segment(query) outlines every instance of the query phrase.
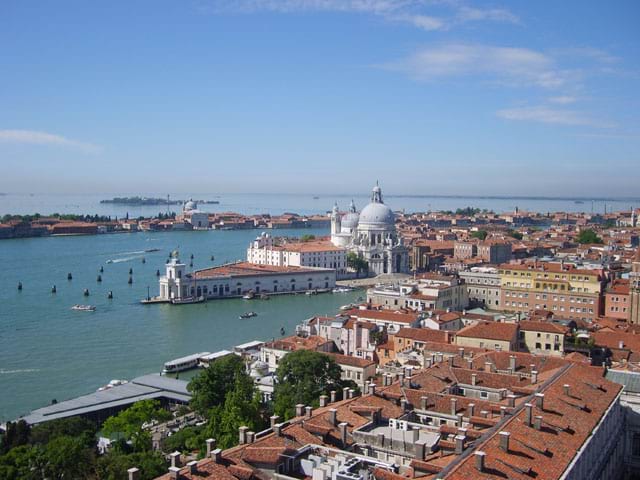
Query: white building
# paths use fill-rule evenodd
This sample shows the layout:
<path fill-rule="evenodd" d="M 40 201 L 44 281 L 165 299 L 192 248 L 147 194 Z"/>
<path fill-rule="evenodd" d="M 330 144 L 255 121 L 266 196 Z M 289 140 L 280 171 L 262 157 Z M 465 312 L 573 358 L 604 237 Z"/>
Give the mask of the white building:
<path fill-rule="evenodd" d="M 338 277 L 347 273 L 347 252 L 345 248 L 339 247 L 326 240 L 314 240 L 303 242 L 290 242 L 277 244 L 272 236 L 264 232 L 253 241 L 247 250 L 247 261 L 256 264 L 276 266 L 287 266 L 329 268 L 335 269 Z"/>
<path fill-rule="evenodd" d="M 383 201 L 381 189 L 377 184 L 372 190 L 371 202 L 358 214 L 352 201 L 348 214 L 340 214 L 337 204 L 334 205 L 331 216 L 331 240 L 334 245 L 346 248 L 349 252 L 353 252 L 368 262 L 369 272 L 375 275 L 408 271 L 408 250 L 403 244 L 396 230 L 394 213 Z"/>
<path fill-rule="evenodd" d="M 167 301 L 198 297 L 204 296 L 209 299 L 241 296 L 250 292 L 257 294 L 282 293 L 291 293 L 335 288 L 336 272 L 332 269 L 296 267 L 297 266 L 275 266 L 257 265 L 246 262 L 238 262 L 186 273 L 184 264 L 178 259 L 177 252 L 173 253 L 171 261 L 166 265 L 166 274 L 159 279 L 160 292 L 159 299 Z"/>
<path fill-rule="evenodd" d="M 184 222 L 191 224 L 192 228 L 197 230 L 202 229 L 209 229 L 209 217 L 208 213 L 200 211 L 196 203 L 191 199 L 183 205 L 182 218 Z"/>

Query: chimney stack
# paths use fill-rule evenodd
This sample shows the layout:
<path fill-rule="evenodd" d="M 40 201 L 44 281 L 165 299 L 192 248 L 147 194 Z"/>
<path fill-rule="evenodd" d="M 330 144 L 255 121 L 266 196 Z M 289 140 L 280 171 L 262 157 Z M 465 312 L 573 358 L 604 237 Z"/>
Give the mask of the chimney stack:
<path fill-rule="evenodd" d="M 339 428 L 341 437 L 342 446 L 346 448 L 347 442 L 347 437 L 348 429 L 347 431 L 348 423 L 344 422 L 343 422 L 339 424 Z"/>
<path fill-rule="evenodd" d="M 415 451 L 414 457 L 420 461 L 424 460 L 426 447 L 425 441 L 421 440 L 419 440 L 414 443 Z"/>
<path fill-rule="evenodd" d="M 199 463 L 195 460 L 194 460 L 187 463 L 188 470 L 191 475 L 195 474 L 197 471 L 197 465 Z"/>
<path fill-rule="evenodd" d="M 536 393 L 535 395 L 536 403 L 538 407 L 540 410 L 544 410 L 544 397 L 545 397 L 544 393 Z"/>
<path fill-rule="evenodd" d="M 303 404 L 296 404 L 296 415 L 297 417 L 302 416 L 304 415 L 305 407 L 305 405 Z"/>
<path fill-rule="evenodd" d="M 279 437 L 282 436 L 282 423 L 276 423 L 273 428 L 275 435 Z"/>
<path fill-rule="evenodd" d="M 459 347 L 458 350 L 459 356 L 462 358 L 464 358 L 464 353 L 465 351 L 463 347 Z"/>
<path fill-rule="evenodd" d="M 421 404 L 421 410 L 427 410 L 428 404 L 428 397 L 426 396 L 422 396 L 420 406 Z"/>
<path fill-rule="evenodd" d="M 354 398 L 355 394 L 355 390 L 351 388 L 349 388 L 348 393 L 348 398 L 350 399 Z"/>
<path fill-rule="evenodd" d="M 533 405 L 530 403 L 525 403 L 525 424 L 530 427 L 532 426 L 532 411 Z"/>
<path fill-rule="evenodd" d="M 490 362 L 485 362 L 484 367 L 484 371 L 488 373 L 491 373 L 492 371 L 492 363 Z"/>
<path fill-rule="evenodd" d="M 332 426 L 336 426 L 337 424 L 337 409 L 333 408 L 329 409 L 329 421 Z"/>
<path fill-rule="evenodd" d="M 466 438 L 465 436 L 461 435 L 456 435 L 455 438 L 455 454 L 460 455 L 463 453 L 464 449 L 464 445 Z"/>
<path fill-rule="evenodd" d="M 211 458 L 213 459 L 214 463 L 218 464 L 222 463 L 222 449 L 218 448 L 217 448 L 213 450 L 211 454 Z"/>
<path fill-rule="evenodd" d="M 568 384 L 564 384 L 563 387 L 564 395 L 570 397 L 570 385 Z"/>
<path fill-rule="evenodd" d="M 469 358 L 468 360 L 467 358 L 467 369 L 472 370 L 473 370 L 473 359 Z"/>
<path fill-rule="evenodd" d="M 454 358 L 456 358 L 452 355 L 448 356 L 448 363 L 450 367 L 454 367 Z"/>
<path fill-rule="evenodd" d="M 508 402 L 508 406 L 513 408 L 515 405 L 516 395 L 512 394 L 508 394 L 507 396 Z"/>
<path fill-rule="evenodd" d="M 330 398 L 326 395 L 321 395 L 319 398 L 319 406 L 322 407 L 326 407 L 328 402 L 328 398 Z"/>
<path fill-rule="evenodd" d="M 246 435 L 247 443 L 247 444 L 251 444 L 254 442 L 255 436 L 255 432 L 251 431 L 248 431 Z"/>
<path fill-rule="evenodd" d="M 130 468 L 127 470 L 128 474 L 128 480 L 139 480 L 140 476 L 140 472 L 138 468 L 132 467 L 134 468 Z"/>
<path fill-rule="evenodd" d="M 470 417 L 474 416 L 475 410 L 475 404 L 473 403 L 469 403 L 468 406 L 468 416 Z"/>
<path fill-rule="evenodd" d="M 476 451 L 475 453 L 474 451 L 475 459 L 475 464 L 476 468 L 479 472 L 483 472 L 485 468 L 485 459 L 486 455 L 485 452 L 481 451 Z"/>
<path fill-rule="evenodd" d="M 210 438 L 206 440 L 206 458 L 209 458 L 211 455 L 211 453 L 216 446 L 216 442 L 214 438 Z"/>
<path fill-rule="evenodd" d="M 330 393 L 330 402 L 335 404 L 337 396 L 337 392 L 334 390 L 333 389 Z"/>
<path fill-rule="evenodd" d="M 371 395 L 375 396 L 376 392 L 376 384 L 372 382 L 369 386 L 369 391 L 370 395 Z"/>
<path fill-rule="evenodd" d="M 501 418 L 504 418 L 506 416 L 507 412 L 507 407 L 503 406 L 500 406 L 500 414 Z"/>
<path fill-rule="evenodd" d="M 279 424 L 280 417 L 277 415 L 274 415 L 270 416 L 270 427 L 273 429 L 278 422 Z"/>
<path fill-rule="evenodd" d="M 624 341 L 622 340 L 621 339 L 618 343 L 618 347 L 619 349 L 623 349 L 624 347 Z"/>
<path fill-rule="evenodd" d="M 512 355 L 510 357 L 509 369 L 510 367 L 511 373 L 514 373 L 516 370 L 516 356 Z"/>
<path fill-rule="evenodd" d="M 538 382 L 538 371 L 534 370 L 532 370 L 531 373 L 531 383 L 534 384 Z"/>
<path fill-rule="evenodd" d="M 305 416 L 308 420 L 309 419 L 312 417 L 313 409 L 311 406 L 306 406 L 305 409 Z"/>
<path fill-rule="evenodd" d="M 180 469 L 181 468 L 172 466 L 168 468 L 169 472 L 169 478 L 172 480 L 179 480 L 180 476 Z"/>
<path fill-rule="evenodd" d="M 451 415 L 456 415 L 457 413 L 457 400 L 456 398 L 452 398 L 450 399 L 451 411 Z"/>
<path fill-rule="evenodd" d="M 535 416 L 534 421 L 534 428 L 539 431 L 542 427 L 542 421 L 543 417 L 541 416 Z"/>
<path fill-rule="evenodd" d="M 500 431 L 502 432 L 499 432 L 500 443 L 500 447 L 503 451 L 508 453 L 509 451 L 509 443 L 510 433 L 505 431 Z"/>
<path fill-rule="evenodd" d="M 408 402 L 405 398 L 401 398 L 400 404 L 401 402 L 401 408 L 403 412 L 407 412 L 408 410 Z"/>
<path fill-rule="evenodd" d="M 474 387 L 476 385 L 477 381 L 477 375 L 476 373 L 472 373 L 471 376 L 471 383 Z"/>
<path fill-rule="evenodd" d="M 349 398 L 348 396 L 349 394 L 349 389 L 348 387 L 344 387 L 342 390 L 342 399 L 345 400 Z"/>
<path fill-rule="evenodd" d="M 240 428 L 239 426 L 239 444 L 241 445 L 247 443 L 247 432 L 249 428 L 245 426 L 241 426 Z"/>
<path fill-rule="evenodd" d="M 174 452 L 170 454 L 170 458 L 171 466 L 174 467 L 180 467 L 180 455 L 181 455 L 179 451 L 174 451 Z"/>

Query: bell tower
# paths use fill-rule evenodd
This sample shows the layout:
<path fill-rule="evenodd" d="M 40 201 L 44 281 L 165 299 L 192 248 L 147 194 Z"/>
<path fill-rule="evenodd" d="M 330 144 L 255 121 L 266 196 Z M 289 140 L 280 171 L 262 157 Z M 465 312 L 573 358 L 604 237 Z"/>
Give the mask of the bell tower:
<path fill-rule="evenodd" d="M 639 247 L 632 262 L 632 271 L 630 274 L 630 305 L 629 322 L 633 324 L 640 324 L 640 247 Z"/>

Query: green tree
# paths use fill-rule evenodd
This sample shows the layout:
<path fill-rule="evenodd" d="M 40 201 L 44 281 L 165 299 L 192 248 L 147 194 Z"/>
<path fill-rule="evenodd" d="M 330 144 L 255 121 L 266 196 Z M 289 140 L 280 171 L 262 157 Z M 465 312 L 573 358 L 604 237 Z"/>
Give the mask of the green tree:
<path fill-rule="evenodd" d="M 576 241 L 581 244 L 601 244 L 603 243 L 602 239 L 598 236 L 594 230 L 590 229 L 581 230 L 576 238 Z"/>
<path fill-rule="evenodd" d="M 355 270 L 358 276 L 362 272 L 368 272 L 369 267 L 367 261 L 353 252 L 349 252 L 347 255 L 347 266 L 353 270 Z"/>
<path fill-rule="evenodd" d="M 141 452 L 129 454 L 124 454 L 116 451 L 112 451 L 98 459 L 96 467 L 96 480 L 121 480 L 127 478 L 127 469 L 134 467 L 140 469 L 140 480 L 152 480 L 165 473 L 167 469 L 167 463 L 160 452 Z"/>
<path fill-rule="evenodd" d="M 235 355 L 229 355 L 214 362 L 190 381 L 187 388 L 192 394 L 192 398 L 190 404 L 194 410 L 204 416 L 207 416 L 209 409 L 215 406 L 222 405 L 228 392 L 234 385 L 237 377 L 242 377 L 244 381 L 253 385 L 253 382 L 246 372 L 244 362 L 241 358 Z"/>
<path fill-rule="evenodd" d="M 522 233 L 519 232 L 515 230 L 510 230 L 507 232 L 509 236 L 518 240 L 522 240 L 523 236 Z"/>
<path fill-rule="evenodd" d="M 84 479 L 88 478 L 93 469 L 94 461 L 93 451 L 85 446 L 82 438 L 74 438 L 64 435 L 53 438 L 42 450 L 44 478 L 51 479 Z"/>
<path fill-rule="evenodd" d="M 281 360 L 276 372 L 277 382 L 274 389 L 275 402 L 274 406 L 275 414 L 279 415 L 286 420 L 295 415 L 295 404 L 318 405 L 320 395 L 329 394 L 331 390 L 341 390 L 344 386 L 355 387 L 355 383 L 341 380 L 341 368 L 331 357 L 323 353 L 307 350 L 298 350 L 288 354 Z"/>
<path fill-rule="evenodd" d="M 30 440 L 31 444 L 36 444 L 45 445 L 57 437 L 64 436 L 81 439 L 84 445 L 88 448 L 93 448 L 95 445 L 97 430 L 96 426 L 91 422 L 85 419 L 78 417 L 71 417 L 69 418 L 56 420 L 43 423 L 35 426 L 31 429 Z"/>
<path fill-rule="evenodd" d="M 311 234 L 305 234 L 300 237 L 300 241 L 303 242 L 308 242 L 316 239 L 315 235 Z"/>
<path fill-rule="evenodd" d="M 5 433 L 2 437 L 2 442 L 0 445 L 0 453 L 6 453 L 13 448 L 28 444 L 30 439 L 30 427 L 24 420 L 20 420 L 17 422 L 8 422 L 7 424 Z"/>
<path fill-rule="evenodd" d="M 106 436 L 120 438 L 131 441 L 133 448 L 135 452 L 147 451 L 151 449 L 151 433 L 147 430 L 143 429 L 143 424 L 148 423 L 154 420 L 159 421 L 165 421 L 171 418 L 171 414 L 162 408 L 157 400 L 144 400 L 135 403 L 130 407 L 114 416 L 108 418 L 103 425 L 103 432 Z"/>
<path fill-rule="evenodd" d="M 470 237 L 475 238 L 477 238 L 481 240 L 485 240 L 488 234 L 488 232 L 484 230 L 477 230 L 479 231 L 472 232 L 470 235 Z"/>

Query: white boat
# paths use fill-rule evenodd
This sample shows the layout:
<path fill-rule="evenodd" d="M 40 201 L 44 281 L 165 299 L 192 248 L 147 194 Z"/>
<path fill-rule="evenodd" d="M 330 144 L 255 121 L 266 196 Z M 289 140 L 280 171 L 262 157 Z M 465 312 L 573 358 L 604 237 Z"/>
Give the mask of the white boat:
<path fill-rule="evenodd" d="M 173 373 L 194 368 L 197 367 L 200 359 L 202 357 L 210 354 L 212 352 L 201 352 L 169 361 L 165 363 L 162 372 L 164 374 L 169 373 Z"/>
<path fill-rule="evenodd" d="M 347 304 L 340 307 L 341 312 L 342 311 L 350 310 L 356 307 L 356 305 L 354 304 Z"/>
<path fill-rule="evenodd" d="M 331 290 L 334 293 L 347 293 L 352 291 L 353 289 L 349 287 L 337 287 Z"/>
<path fill-rule="evenodd" d="M 243 319 L 250 318 L 257 316 L 257 313 L 252 311 L 253 312 L 248 312 L 240 315 L 239 318 L 239 319 Z"/>
<path fill-rule="evenodd" d="M 175 305 L 190 304 L 202 303 L 206 301 L 206 299 L 203 295 L 199 297 L 188 297 L 180 299 L 175 299 L 175 298 L 171 300 L 171 303 Z"/>
<path fill-rule="evenodd" d="M 310 296 L 311 295 L 316 295 L 318 294 L 317 290 L 307 290 L 305 293 L 305 294 Z"/>
<path fill-rule="evenodd" d="M 82 311 L 95 311 L 96 309 L 96 307 L 91 305 L 82 305 L 78 304 L 71 307 L 71 310 Z"/>

